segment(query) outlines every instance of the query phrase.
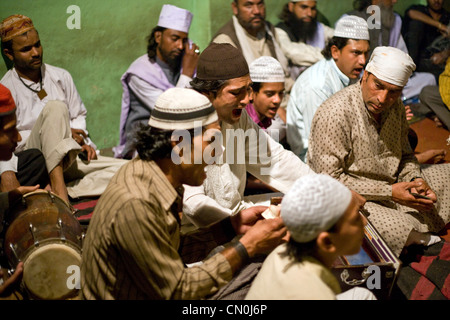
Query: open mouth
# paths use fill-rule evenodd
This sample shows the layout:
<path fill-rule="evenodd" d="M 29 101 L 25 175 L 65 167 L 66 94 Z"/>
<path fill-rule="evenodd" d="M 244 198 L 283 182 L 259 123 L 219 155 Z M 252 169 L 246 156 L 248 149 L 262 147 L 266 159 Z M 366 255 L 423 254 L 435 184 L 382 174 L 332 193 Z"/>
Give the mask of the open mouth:
<path fill-rule="evenodd" d="M 242 110 L 244 109 L 233 109 L 232 113 L 234 117 L 240 117 L 242 113 Z"/>

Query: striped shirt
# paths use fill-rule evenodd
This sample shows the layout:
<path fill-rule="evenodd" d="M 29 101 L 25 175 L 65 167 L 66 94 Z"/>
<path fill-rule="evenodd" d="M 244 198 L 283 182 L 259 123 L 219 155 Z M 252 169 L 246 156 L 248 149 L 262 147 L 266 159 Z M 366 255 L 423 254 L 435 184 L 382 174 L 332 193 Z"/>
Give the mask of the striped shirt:
<path fill-rule="evenodd" d="M 81 274 L 81 298 L 88 299 L 197 299 L 204 298 L 216 292 L 222 286 L 231 280 L 232 274 L 231 266 L 222 254 L 217 254 L 203 262 L 201 266 L 187 268 L 179 253 L 181 247 L 199 257 L 202 250 L 208 251 L 217 245 L 212 239 L 211 232 L 197 232 L 194 237 L 181 235 L 178 211 L 181 207 L 182 191 L 178 194 L 155 162 L 143 161 L 137 158 L 122 167 L 116 174 L 98 202 L 87 232 L 83 247 Z"/>

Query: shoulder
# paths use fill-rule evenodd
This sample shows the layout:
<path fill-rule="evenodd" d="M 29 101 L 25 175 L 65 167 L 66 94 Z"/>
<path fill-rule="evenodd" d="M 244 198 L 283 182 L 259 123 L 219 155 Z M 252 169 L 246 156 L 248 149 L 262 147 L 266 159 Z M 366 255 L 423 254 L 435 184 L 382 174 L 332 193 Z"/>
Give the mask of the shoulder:
<path fill-rule="evenodd" d="M 348 113 L 354 113 L 354 109 L 357 104 L 359 105 L 359 100 L 357 94 L 359 85 L 355 84 L 347 87 L 337 92 L 331 96 L 326 100 L 323 103 L 317 111 L 318 114 L 328 116 L 333 115 L 333 118 L 347 118 Z"/>
<path fill-rule="evenodd" d="M 7 87 L 8 89 L 11 84 L 13 79 L 13 70 L 11 69 L 7 71 L 0 81 L 0 83 Z"/>

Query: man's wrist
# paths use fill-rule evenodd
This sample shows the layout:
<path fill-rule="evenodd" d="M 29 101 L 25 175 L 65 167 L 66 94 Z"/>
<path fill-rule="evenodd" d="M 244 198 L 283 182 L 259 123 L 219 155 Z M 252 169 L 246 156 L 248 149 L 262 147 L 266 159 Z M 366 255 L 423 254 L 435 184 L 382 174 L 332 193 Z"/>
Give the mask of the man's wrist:
<path fill-rule="evenodd" d="M 246 264 L 250 258 L 247 250 L 243 244 L 239 241 L 236 241 L 233 245 L 234 248 L 237 252 L 241 260 L 242 264 Z"/>

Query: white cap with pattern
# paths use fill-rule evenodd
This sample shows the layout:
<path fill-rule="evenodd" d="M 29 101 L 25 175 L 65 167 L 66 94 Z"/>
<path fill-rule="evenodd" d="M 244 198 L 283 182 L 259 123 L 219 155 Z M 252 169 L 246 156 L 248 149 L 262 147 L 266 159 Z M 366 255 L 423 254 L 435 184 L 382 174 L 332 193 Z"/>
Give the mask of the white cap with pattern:
<path fill-rule="evenodd" d="M 327 175 L 321 174 L 313 174 L 304 176 L 298 179 L 284 197 L 281 206 L 281 216 L 293 240 L 299 243 L 305 243 L 314 240 L 321 232 L 329 230 L 343 215 L 349 207 L 352 197 L 351 191 L 341 183 L 335 179 Z"/>
<path fill-rule="evenodd" d="M 193 18 L 193 14 L 189 11 L 172 5 L 165 4 L 162 8 L 158 22 L 158 26 L 183 32 L 188 33 Z"/>
<path fill-rule="evenodd" d="M 193 129 L 198 126 L 206 126 L 218 120 L 218 116 L 216 111 L 207 97 L 192 89 L 175 87 L 167 90 L 158 97 L 156 101 L 149 120 L 149 125 L 154 128 L 165 130 L 188 130 Z"/>
<path fill-rule="evenodd" d="M 274 82 L 285 82 L 285 76 L 283 68 L 278 60 L 272 57 L 268 56 L 262 56 L 250 63 L 249 69 L 251 80 L 258 83 L 267 82 L 273 83 Z"/>
<path fill-rule="evenodd" d="M 360 17 L 351 15 L 346 15 L 337 21 L 334 32 L 334 36 L 343 38 L 361 40 L 366 40 L 370 41 L 369 29 L 366 20 Z"/>

